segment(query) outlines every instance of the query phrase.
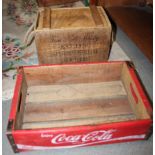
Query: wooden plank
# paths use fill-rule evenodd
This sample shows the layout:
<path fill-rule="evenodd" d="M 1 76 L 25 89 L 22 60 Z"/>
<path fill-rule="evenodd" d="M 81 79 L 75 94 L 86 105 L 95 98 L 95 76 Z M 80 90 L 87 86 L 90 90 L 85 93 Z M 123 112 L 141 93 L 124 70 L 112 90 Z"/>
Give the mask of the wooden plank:
<path fill-rule="evenodd" d="M 149 114 L 148 114 L 143 102 L 141 97 L 140 94 L 139 94 L 135 84 L 130 74 L 126 64 L 125 63 L 122 70 L 121 77 L 122 81 L 126 90 L 129 102 L 137 118 L 142 119 L 146 119 L 150 118 Z M 138 100 L 137 104 L 136 101 L 133 94 L 132 95 L 132 91 L 134 91 L 134 93 L 137 98 L 137 102 Z M 131 89 L 131 84 L 133 88 L 133 90 L 131 90 Z"/>
<path fill-rule="evenodd" d="M 52 29 L 59 29 L 70 28 L 68 29 L 75 28 L 81 28 L 96 27 L 93 19 L 90 13 L 90 9 L 88 8 L 65 8 L 61 9 L 51 9 L 52 13 L 51 12 L 51 17 L 52 21 L 51 26 Z"/>
<path fill-rule="evenodd" d="M 43 28 L 51 28 L 51 12 L 50 8 L 44 8 L 43 17 Z"/>
<path fill-rule="evenodd" d="M 62 64 L 64 60 L 65 61 L 67 65 L 68 64 L 74 63 L 78 61 L 83 62 L 83 63 L 89 61 L 87 60 L 91 60 L 91 62 L 96 62 L 96 60 L 99 62 L 103 62 L 103 57 L 106 60 L 108 58 L 108 54 L 107 52 L 103 52 L 103 49 L 101 48 L 97 48 L 99 49 L 88 49 L 87 51 L 87 48 L 83 54 L 83 50 L 76 50 L 60 51 L 52 51 L 52 54 L 51 52 L 45 53 L 43 53 L 44 56 L 42 57 L 46 57 L 46 60 L 42 58 L 41 54 L 39 58 L 44 64 L 45 62 L 45 61 L 50 63 L 51 61 L 52 63 L 53 64 Z M 71 44 L 70 47 L 72 46 L 74 48 L 75 45 L 76 47 L 76 44 L 72 45 Z M 67 50 L 67 45 L 66 48 Z M 62 57 L 59 56 L 61 55 Z"/>
<path fill-rule="evenodd" d="M 131 114 L 133 113 L 128 102 L 127 97 L 121 97 L 123 98 L 107 99 L 100 99 L 92 100 L 90 99 L 81 101 L 79 100 L 71 102 L 61 102 L 61 104 L 57 103 L 54 103 L 52 104 L 44 102 L 45 103 L 31 104 L 26 104 L 23 123 L 24 122 L 32 122 L 41 121 L 58 120 L 77 119 L 91 117 L 111 116 L 114 115 Z"/>
<path fill-rule="evenodd" d="M 125 96 L 126 94 L 125 90 L 121 81 L 111 81 L 113 82 L 109 82 L 91 83 L 74 84 L 60 85 L 55 85 L 41 86 L 37 86 L 29 87 L 28 90 L 28 94 L 26 99 L 26 103 L 46 102 L 57 102 L 61 101 L 80 100 L 91 99 L 108 98 L 112 98 L 121 96 Z"/>
<path fill-rule="evenodd" d="M 130 114 L 126 115 L 120 115 L 104 117 L 89 118 L 81 119 L 76 119 L 64 121 L 62 120 L 57 121 L 41 122 L 35 122 L 23 123 L 22 128 L 23 129 L 29 129 L 46 128 L 63 127 L 75 126 L 86 125 L 95 125 L 105 123 L 120 122 L 124 121 L 135 120 L 136 118 L 134 114 Z"/>
<path fill-rule="evenodd" d="M 96 26 L 103 26 L 104 24 L 102 21 L 100 14 L 99 15 L 98 8 L 95 6 L 91 5 L 90 7 L 91 13 L 92 16 L 94 21 L 95 21 Z"/>
<path fill-rule="evenodd" d="M 39 11 L 39 16 L 37 17 L 39 17 L 38 21 L 38 25 L 37 29 L 40 30 L 43 28 L 43 21 L 44 17 L 43 19 L 44 14 L 42 10 L 40 13 Z"/>
<path fill-rule="evenodd" d="M 102 82 L 115 81 L 120 80 L 120 78 L 122 66 L 123 63 L 114 63 L 108 64 L 110 63 L 107 63 L 103 64 L 84 64 L 74 65 L 54 66 L 45 66 L 33 68 L 25 68 L 24 70 L 28 86 L 28 87 L 38 85 L 49 85 L 56 84 L 54 85 L 62 84 L 66 84 L 89 83 Z"/>
<path fill-rule="evenodd" d="M 46 93 L 50 92 L 52 93 L 60 89 L 67 88 L 71 89 L 71 91 L 79 91 L 83 93 L 85 91 L 86 91 L 88 92 L 86 93 L 90 93 L 87 91 L 94 91 L 96 92 L 94 93 L 101 93 L 98 91 L 105 91 L 105 88 L 107 92 L 105 93 L 109 93 L 113 92 L 112 88 L 113 90 L 114 88 L 114 91 L 118 91 L 117 90 L 121 92 L 115 92 L 117 97 L 117 93 L 118 93 L 122 92 L 121 93 L 122 95 L 126 95 L 126 94 L 122 81 L 108 81 L 110 82 L 106 82 L 90 83 L 83 83 L 75 84 L 59 85 L 42 85 L 32 86 L 28 87 L 27 93 L 30 95 L 30 94 L 37 93 Z M 89 90 L 91 89 L 96 89 L 94 90 Z M 82 90 L 85 89 L 87 90 Z"/>

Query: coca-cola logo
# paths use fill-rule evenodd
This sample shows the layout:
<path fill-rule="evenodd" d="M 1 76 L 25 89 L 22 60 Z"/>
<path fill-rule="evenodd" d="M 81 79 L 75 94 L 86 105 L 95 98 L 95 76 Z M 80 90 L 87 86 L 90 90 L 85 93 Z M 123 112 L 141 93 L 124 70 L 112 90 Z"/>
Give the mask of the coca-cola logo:
<path fill-rule="evenodd" d="M 97 131 L 93 131 L 86 134 L 78 135 L 68 135 L 65 133 L 60 134 L 56 135 L 48 134 L 45 133 L 41 134 L 41 137 L 44 138 L 51 138 L 51 143 L 53 144 L 57 144 L 74 143 L 86 143 L 99 141 L 103 141 L 111 139 L 113 135 L 113 132 L 117 131 L 115 130 L 101 130 Z"/>

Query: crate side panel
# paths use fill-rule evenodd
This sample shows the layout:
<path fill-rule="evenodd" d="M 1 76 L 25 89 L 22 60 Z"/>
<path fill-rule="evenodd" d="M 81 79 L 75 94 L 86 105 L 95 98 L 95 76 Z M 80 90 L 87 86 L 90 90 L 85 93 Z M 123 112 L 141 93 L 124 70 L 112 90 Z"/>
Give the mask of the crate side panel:
<path fill-rule="evenodd" d="M 82 64 L 74 65 L 76 64 L 64 65 L 60 65 L 33 67 L 28 67 L 24 68 L 25 75 L 29 88 L 30 86 L 41 85 L 46 85 L 67 84 L 86 83 L 105 82 L 112 81 L 116 81 L 120 80 L 121 73 L 122 67 L 122 63 L 95 63 L 93 64 Z"/>
<path fill-rule="evenodd" d="M 140 94 L 138 89 L 137 88 L 137 78 L 134 73 L 132 68 L 128 68 L 126 64 L 124 64 L 122 71 L 122 80 L 123 82 L 128 95 L 129 100 L 133 110 L 139 119 L 143 119 L 146 118 L 144 119 L 150 118 L 150 117 L 145 106 L 144 102 L 144 98 L 142 98 Z M 134 77 L 134 78 L 132 77 L 133 75 Z"/>
<path fill-rule="evenodd" d="M 13 134 L 15 141 L 15 142 L 17 146 L 20 151 L 25 150 L 31 150 L 59 148 L 68 148 L 93 145 L 102 144 L 121 142 L 139 140 L 145 139 L 149 131 L 151 123 L 150 120 L 144 120 L 142 121 L 136 121 L 120 123 L 107 124 L 101 125 L 87 126 L 83 126 L 66 128 L 62 128 L 43 130 L 31 130 L 15 131 Z"/>
<path fill-rule="evenodd" d="M 76 62 L 94 62 L 107 60 L 109 53 L 110 44 L 110 40 L 111 36 L 110 29 L 106 28 L 90 28 L 88 29 L 71 29 L 67 30 L 41 31 L 37 32 L 36 35 L 35 40 L 38 51 L 38 55 L 39 61 L 42 64 L 54 64 L 58 63 L 59 64 L 71 62 L 71 63 Z"/>

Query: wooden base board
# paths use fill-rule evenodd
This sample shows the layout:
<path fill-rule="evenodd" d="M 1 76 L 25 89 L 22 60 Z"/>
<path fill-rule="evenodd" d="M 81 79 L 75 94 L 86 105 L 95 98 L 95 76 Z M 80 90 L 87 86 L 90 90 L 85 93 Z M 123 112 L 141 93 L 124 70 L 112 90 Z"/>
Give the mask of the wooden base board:
<path fill-rule="evenodd" d="M 45 103 L 41 104 L 37 104 L 27 105 L 25 110 L 23 123 L 24 122 L 34 122 L 45 121 L 58 120 L 62 120 L 77 119 L 91 117 L 100 117 L 116 115 L 129 114 L 133 113 L 129 105 L 127 98 L 117 98 L 113 99 L 106 99 L 79 101 L 76 102 L 78 103 L 72 103 L 77 101 L 70 102 L 71 103 L 53 104 Z"/>
<path fill-rule="evenodd" d="M 22 128 L 25 129 L 29 128 L 50 127 L 72 126 L 94 124 L 104 122 L 112 122 L 131 119 L 135 119 L 135 116 L 132 110 L 128 101 L 127 94 L 121 81 L 113 81 L 109 82 L 89 83 L 78 84 L 56 85 L 34 86 L 28 87 L 27 94 Z"/>
<path fill-rule="evenodd" d="M 22 128 L 23 129 L 30 129 L 45 128 L 49 128 L 66 127 L 74 126 L 87 125 L 93 125 L 105 123 L 119 122 L 132 120 L 136 120 L 136 118 L 134 114 L 124 114 L 126 115 L 121 115 L 101 117 L 97 117 L 81 119 L 76 119 L 64 121 L 64 120 L 55 121 L 39 122 L 33 122 L 23 123 Z"/>
<path fill-rule="evenodd" d="M 52 103 L 64 101 L 79 100 L 93 99 L 104 98 L 113 98 L 121 96 L 126 96 L 126 93 L 122 83 L 120 82 L 122 81 L 113 81 L 111 82 L 107 82 L 91 83 L 75 84 L 59 85 L 55 85 L 37 86 L 33 86 L 28 88 L 27 93 L 26 103 L 37 103 L 48 102 Z"/>

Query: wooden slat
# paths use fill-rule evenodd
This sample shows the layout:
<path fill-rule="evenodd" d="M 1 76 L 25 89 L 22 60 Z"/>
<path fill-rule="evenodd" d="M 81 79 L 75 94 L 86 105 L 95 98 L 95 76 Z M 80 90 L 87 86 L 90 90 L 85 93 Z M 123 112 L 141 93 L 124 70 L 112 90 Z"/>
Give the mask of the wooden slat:
<path fill-rule="evenodd" d="M 126 94 L 125 90 L 121 81 L 113 81 L 111 82 L 107 82 L 93 83 L 77 84 L 59 85 L 38 86 L 29 87 L 28 89 L 28 93 L 26 101 L 26 103 L 47 102 L 55 102 L 62 101 L 79 100 L 92 99 L 107 98 L 112 98 L 121 96 L 125 96 Z"/>
<path fill-rule="evenodd" d="M 43 28 L 51 28 L 51 12 L 50 8 L 46 8 L 44 9 L 43 22 Z"/>
<path fill-rule="evenodd" d="M 25 129 L 31 129 L 44 128 L 61 127 L 77 126 L 82 125 L 92 125 L 104 123 L 115 122 L 127 121 L 131 120 L 135 120 L 136 118 L 134 114 L 130 114 L 126 115 L 119 115 L 115 116 L 101 117 L 92 118 L 78 119 L 74 120 L 76 119 L 64 121 L 63 120 L 57 121 L 41 122 L 36 122 L 23 123 L 22 128 Z"/>
<path fill-rule="evenodd" d="M 37 68 L 28 68 L 30 69 L 25 68 L 24 70 L 28 86 L 28 87 L 38 85 L 48 85 L 57 84 L 55 85 L 62 84 L 70 84 L 75 83 L 73 84 L 82 83 L 87 83 L 102 82 L 115 81 L 120 80 L 120 78 L 122 66 L 123 63 L 114 63 L 108 64 L 110 63 L 107 63 L 103 64 L 87 64 L 63 66 L 44 66 Z"/>
<path fill-rule="evenodd" d="M 128 99 L 131 106 L 137 118 L 142 119 L 146 119 L 150 118 L 150 117 L 142 100 L 142 98 L 139 93 L 133 80 L 128 69 L 126 64 L 124 64 L 121 75 L 122 82 L 124 83 L 124 86 L 127 92 Z M 136 101 L 133 94 L 132 95 L 132 91 L 134 91 L 134 93 L 138 100 L 137 104 Z M 131 84 L 133 88 L 133 90 L 131 90 L 131 89 Z"/>
<path fill-rule="evenodd" d="M 59 29 L 63 28 L 61 29 L 68 28 L 74 28 L 95 27 L 95 24 L 91 15 L 89 11 L 89 8 L 82 8 L 76 9 L 76 8 L 74 9 L 66 8 L 64 9 L 59 10 L 55 9 L 52 9 L 51 17 L 53 22 L 51 23 L 51 27 L 54 29 Z"/>
<path fill-rule="evenodd" d="M 121 81 L 108 81 L 110 82 L 106 82 L 90 83 L 83 83 L 75 84 L 59 85 L 44 85 L 32 86 L 28 87 L 27 93 L 30 95 L 30 94 L 37 93 L 43 93 L 52 92 L 52 93 L 56 91 L 62 89 L 60 90 L 65 89 L 65 94 L 66 92 L 66 88 L 68 89 L 69 87 L 70 91 L 78 91 L 84 93 L 85 90 L 88 94 L 90 90 L 91 91 L 95 91 L 96 94 L 100 93 L 100 91 L 106 91 L 105 93 L 109 93 L 108 94 L 118 90 L 119 91 L 121 92 L 116 92 L 116 96 L 118 95 L 117 93 L 119 93 L 123 95 L 126 95 L 126 93 L 123 85 Z M 104 94 L 101 92 L 103 96 L 104 95 L 106 94 Z M 92 95 L 94 95 L 93 93 Z"/>
<path fill-rule="evenodd" d="M 92 5 L 93 6 L 90 6 L 91 13 L 97 27 L 98 26 L 103 26 L 103 23 L 100 15 L 96 6 Z"/>
<path fill-rule="evenodd" d="M 61 102 L 61 104 L 57 103 L 52 103 L 54 104 L 47 103 L 31 104 L 27 104 L 25 109 L 24 118 L 23 122 L 32 122 L 41 121 L 58 120 L 77 119 L 91 117 L 111 116 L 114 115 L 131 114 L 133 113 L 128 102 L 127 97 L 121 97 L 123 98 L 107 99 L 101 100 L 103 99 L 95 100 L 89 100 L 79 101 L 79 100 L 72 102 Z"/>
<path fill-rule="evenodd" d="M 39 17 L 38 21 L 38 25 L 37 29 L 40 30 L 43 28 L 43 16 L 44 14 L 42 10 L 40 13 L 39 11 L 39 16 L 37 17 Z"/>

